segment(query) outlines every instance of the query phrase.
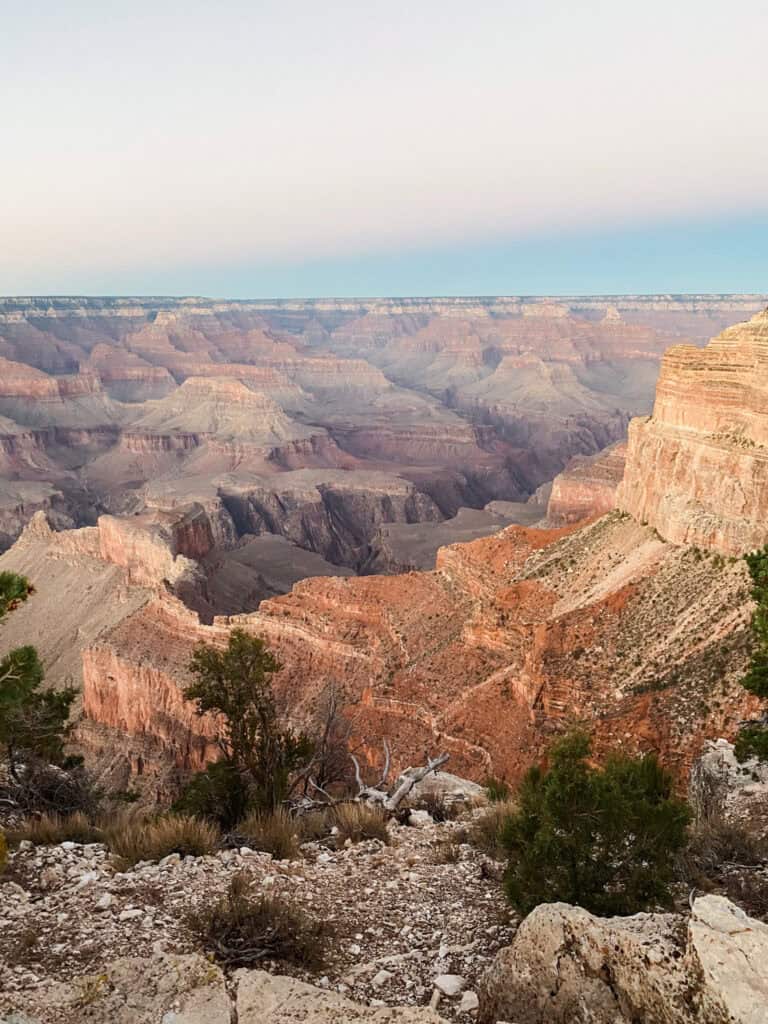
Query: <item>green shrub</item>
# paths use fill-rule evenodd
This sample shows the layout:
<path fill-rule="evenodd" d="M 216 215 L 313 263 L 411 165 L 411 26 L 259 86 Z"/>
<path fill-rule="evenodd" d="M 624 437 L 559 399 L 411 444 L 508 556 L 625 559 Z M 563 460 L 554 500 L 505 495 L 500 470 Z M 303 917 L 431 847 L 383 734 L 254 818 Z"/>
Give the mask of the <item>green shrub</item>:
<path fill-rule="evenodd" d="M 220 840 L 219 830 L 211 823 L 190 816 L 171 815 L 153 820 L 148 820 L 130 816 L 104 829 L 104 840 L 112 853 L 123 866 L 131 866 L 141 861 L 157 861 L 172 853 L 178 853 L 182 856 L 201 856 L 213 854 L 218 848 Z"/>
<path fill-rule="evenodd" d="M 195 681 L 183 691 L 185 698 L 195 702 L 198 714 L 212 713 L 221 717 L 222 725 L 218 741 L 224 752 L 226 761 L 235 767 L 247 786 L 249 807 L 259 810 L 275 810 L 288 795 L 293 776 L 309 765 L 315 747 L 305 734 L 293 732 L 281 722 L 271 685 L 271 677 L 281 666 L 260 638 L 250 635 L 241 629 L 233 629 L 225 650 L 202 643 L 195 649 L 189 667 Z"/>
<path fill-rule="evenodd" d="M 35 648 L 28 645 L 10 650 L 0 661 L 0 744 L 5 750 L 12 779 L 17 779 L 19 767 L 32 756 L 57 764 L 64 764 L 64 743 L 70 727 L 69 716 L 71 705 L 75 697 L 75 690 L 69 687 L 58 691 L 42 690 L 43 668 Z M 2 571 L 0 575 L 0 622 L 34 592 L 34 588 L 24 576 Z"/>
<path fill-rule="evenodd" d="M 299 824 L 289 813 L 281 808 L 271 812 L 253 812 L 237 825 L 236 834 L 244 838 L 247 845 L 257 850 L 271 854 L 275 860 L 294 859 L 299 856 Z"/>
<path fill-rule="evenodd" d="M 752 596 L 756 604 L 751 620 L 752 652 L 747 670 L 741 681 L 743 686 L 750 692 L 761 698 L 768 698 L 768 544 L 762 549 L 746 555 L 745 559 L 752 581 Z M 763 761 L 768 761 L 768 726 L 765 718 L 743 725 L 736 740 L 735 751 L 737 757 L 741 762 L 754 756 Z"/>
<path fill-rule="evenodd" d="M 758 724 L 744 725 L 737 735 L 734 746 L 735 755 L 741 763 L 754 757 L 762 761 L 768 761 L 768 730 L 765 726 Z"/>
<path fill-rule="evenodd" d="M 590 741 L 585 735 L 576 733 L 564 738 L 551 749 L 549 769 L 532 768 L 525 776 L 518 795 L 520 809 L 506 820 L 500 840 L 509 857 L 505 878 L 507 896 L 515 908 L 524 914 L 543 902 L 561 901 L 579 905 L 597 914 L 631 914 L 658 904 L 669 904 L 676 856 L 686 842 L 690 813 L 686 803 L 672 795 L 671 778 L 652 756 L 637 758 L 613 755 L 602 770 L 589 765 Z"/>
<path fill-rule="evenodd" d="M 212 905 L 191 913 L 187 920 L 188 926 L 199 943 L 222 964 L 230 968 L 262 966 L 265 960 L 285 961 L 304 968 L 317 968 L 322 963 L 324 950 L 331 933 L 326 922 L 312 920 L 302 911 L 278 899 L 264 896 L 255 899 L 249 896 L 249 877 L 241 873 L 233 878 L 227 895 Z"/>

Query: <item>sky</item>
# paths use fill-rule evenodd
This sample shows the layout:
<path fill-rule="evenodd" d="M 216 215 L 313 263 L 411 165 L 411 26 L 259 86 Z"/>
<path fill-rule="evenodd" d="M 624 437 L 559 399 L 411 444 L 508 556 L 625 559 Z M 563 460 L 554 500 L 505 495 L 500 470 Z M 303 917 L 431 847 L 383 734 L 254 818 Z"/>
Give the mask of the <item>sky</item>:
<path fill-rule="evenodd" d="M 33 0 L 3 6 L 0 27 L 0 294 L 194 294 L 239 297 L 768 291 L 768 7 L 763 0 L 583 1 L 563 0 L 386 0 L 185 1 Z"/>

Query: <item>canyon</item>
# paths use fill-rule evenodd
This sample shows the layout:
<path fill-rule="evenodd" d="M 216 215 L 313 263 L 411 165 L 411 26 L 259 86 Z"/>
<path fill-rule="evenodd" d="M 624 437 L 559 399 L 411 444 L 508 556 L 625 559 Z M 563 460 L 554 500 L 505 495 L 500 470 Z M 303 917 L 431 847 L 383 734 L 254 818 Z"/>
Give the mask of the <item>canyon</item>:
<path fill-rule="evenodd" d="M 355 571 L 391 571 L 411 562 L 387 561 L 388 546 L 378 535 L 380 526 L 454 521 L 462 508 L 481 511 L 493 501 L 524 502 L 576 455 L 590 456 L 624 438 L 630 417 L 650 411 L 661 355 L 672 343 L 699 345 L 712 334 L 763 308 L 765 296 L 698 296 L 341 300 L 225 302 L 194 298 L 0 298 L 0 544 L 7 549 L 36 510 L 43 509 L 62 526 L 92 526 L 101 513 L 126 515 L 199 501 L 209 512 L 218 548 L 229 551 L 250 535 L 278 534 L 298 548 Z M 295 524 L 298 502 L 310 520 L 323 519 L 322 539 Z M 324 498 L 326 481 L 367 510 L 360 522 L 348 499 Z M 446 539 L 466 537 L 467 515 L 441 532 Z M 312 481 L 292 474 L 312 470 Z M 410 487 L 407 502 L 395 496 Z"/>
<path fill-rule="evenodd" d="M 679 300 L 410 302 L 176 305 L 155 315 L 125 300 L 4 309 L 7 361 L 32 360 L 6 377 L 0 408 L 19 441 L 12 488 L 35 484 L 34 498 L 5 522 L 13 546 L 0 557 L 0 568 L 26 573 L 38 591 L 6 624 L 4 644 L 36 643 L 54 685 L 72 678 L 83 694 L 76 744 L 111 779 L 137 778 L 159 796 L 215 755 L 215 723 L 197 717 L 181 696 L 191 652 L 198 641 L 221 644 L 235 625 L 265 638 L 281 659 L 275 692 L 296 725 L 310 725 L 331 687 L 339 694 L 362 750 L 374 762 L 388 736 L 397 768 L 444 748 L 456 772 L 478 780 L 493 774 L 513 780 L 544 753 L 553 736 L 579 721 L 594 727 L 597 756 L 610 749 L 659 752 L 682 784 L 706 739 L 731 736 L 758 707 L 738 683 L 749 654 L 750 582 L 738 554 L 768 540 L 761 520 L 768 369 L 763 356 L 768 320 L 753 298 Z M 652 388 L 662 351 L 671 339 L 652 406 Z M 702 349 L 701 329 L 726 328 Z M 136 360 L 155 368 L 142 383 Z M 96 347 L 99 371 L 83 368 Z"/>

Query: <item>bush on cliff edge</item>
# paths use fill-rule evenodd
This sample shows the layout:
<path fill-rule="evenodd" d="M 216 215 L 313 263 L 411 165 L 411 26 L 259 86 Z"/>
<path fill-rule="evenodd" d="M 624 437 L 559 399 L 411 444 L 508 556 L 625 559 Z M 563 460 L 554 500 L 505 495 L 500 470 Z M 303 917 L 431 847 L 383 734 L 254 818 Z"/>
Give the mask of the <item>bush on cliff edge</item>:
<path fill-rule="evenodd" d="M 745 558 L 753 584 L 752 596 L 756 604 L 751 621 L 753 648 L 749 665 L 741 684 L 749 691 L 760 698 L 768 698 L 768 545 L 762 549 L 746 555 Z M 768 720 L 765 714 L 762 719 L 747 723 L 741 728 L 735 743 L 735 753 L 740 762 L 756 756 L 761 761 L 768 761 Z"/>
<path fill-rule="evenodd" d="M 526 774 L 518 794 L 518 811 L 509 816 L 502 830 L 501 842 L 509 858 L 505 879 L 507 896 L 519 912 L 528 913 L 540 903 L 558 901 L 575 904 L 597 914 L 630 914 L 669 903 L 676 853 L 684 846 L 691 814 L 686 803 L 672 795 L 671 778 L 652 755 L 635 759 L 614 754 L 601 769 L 589 764 L 590 740 L 582 733 L 566 736 L 551 749 L 548 768 L 534 767 Z"/>
<path fill-rule="evenodd" d="M 224 756 L 222 762 L 210 765 L 194 779 L 177 806 L 181 809 L 217 819 L 224 828 L 230 827 L 246 810 L 273 811 L 288 797 L 294 777 L 312 760 L 314 746 L 306 734 L 294 732 L 281 721 L 270 680 L 280 666 L 263 641 L 239 629 L 234 629 L 224 650 L 202 643 L 195 650 L 189 666 L 195 681 L 184 690 L 184 697 L 195 702 L 198 715 L 211 713 L 220 717 L 222 724 L 217 740 Z"/>

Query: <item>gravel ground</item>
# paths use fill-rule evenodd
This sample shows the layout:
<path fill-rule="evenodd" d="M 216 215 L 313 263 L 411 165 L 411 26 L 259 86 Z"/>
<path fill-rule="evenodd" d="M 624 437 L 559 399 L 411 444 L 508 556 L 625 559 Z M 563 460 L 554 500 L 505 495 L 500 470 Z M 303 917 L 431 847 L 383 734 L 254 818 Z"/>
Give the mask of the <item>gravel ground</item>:
<path fill-rule="evenodd" d="M 512 940 L 515 924 L 504 900 L 499 880 L 501 866 L 461 841 L 462 821 L 413 827 L 390 824 L 390 845 L 373 840 L 333 851 L 313 843 L 302 846 L 303 859 L 283 862 L 247 849 L 222 851 L 214 856 L 182 859 L 173 854 L 158 864 L 143 863 L 126 872 L 116 871 L 104 846 L 67 843 L 49 847 L 23 847 L 14 852 L 0 881 L 0 992 L 31 991 L 52 979 L 68 981 L 97 972 L 107 963 L 121 956 L 149 956 L 159 951 L 190 952 L 196 947 L 184 921 L 189 909 L 210 903 L 225 892 L 235 872 L 248 871 L 253 892 L 278 895 L 333 926 L 321 973 L 312 975 L 281 962 L 275 969 L 341 992 L 363 1003 L 392 1006 L 439 1004 L 439 1013 L 447 1019 L 472 1020 L 475 984 L 497 951 Z M 444 976 L 459 976 L 460 982 L 445 982 Z"/>

